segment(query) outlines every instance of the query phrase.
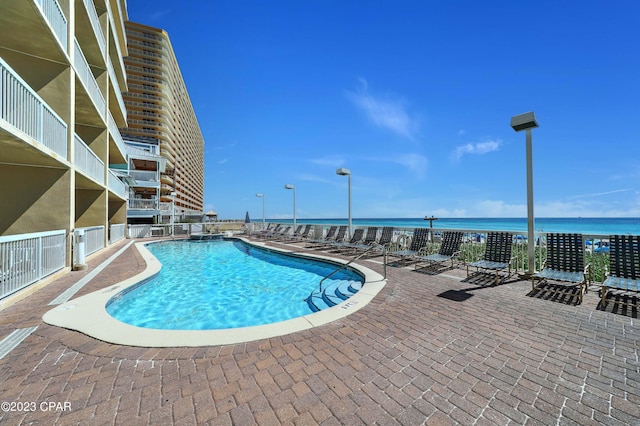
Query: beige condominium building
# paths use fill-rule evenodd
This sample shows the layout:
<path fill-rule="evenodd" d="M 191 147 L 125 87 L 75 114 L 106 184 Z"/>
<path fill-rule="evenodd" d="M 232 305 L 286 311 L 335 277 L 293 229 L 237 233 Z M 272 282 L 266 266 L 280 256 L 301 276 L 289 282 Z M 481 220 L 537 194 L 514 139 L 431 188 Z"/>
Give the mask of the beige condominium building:
<path fill-rule="evenodd" d="M 169 218 L 171 201 L 176 215 L 203 215 L 204 169 L 204 140 L 169 38 L 168 34 L 163 30 L 132 22 L 125 22 L 129 56 L 125 58 L 128 92 L 124 93 L 124 100 L 128 115 L 128 127 L 120 129 L 125 139 L 145 140 L 151 144 L 157 144 L 162 157 L 166 158 L 166 166 L 160 175 L 159 208 L 164 214 L 164 220 Z M 130 199 L 145 199 L 152 196 L 141 187 L 130 189 Z"/>
<path fill-rule="evenodd" d="M 109 165 L 126 163 L 125 147 L 118 129 L 126 126 L 127 113 L 122 94 L 127 91 L 126 71 L 123 59 L 127 54 L 125 27 L 127 16 L 125 0 L 1 0 L 0 5 L 0 230 L 0 299 L 55 272 L 71 267 L 73 259 L 78 253 L 71 243 L 82 242 L 86 251 L 80 253 L 88 255 L 123 237 L 126 223 L 126 186 L 110 171 Z"/>

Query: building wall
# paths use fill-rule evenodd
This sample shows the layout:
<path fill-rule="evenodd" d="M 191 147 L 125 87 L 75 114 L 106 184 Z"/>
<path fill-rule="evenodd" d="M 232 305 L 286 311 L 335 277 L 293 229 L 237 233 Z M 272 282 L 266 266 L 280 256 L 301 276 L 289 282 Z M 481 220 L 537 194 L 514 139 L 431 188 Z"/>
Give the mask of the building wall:
<path fill-rule="evenodd" d="M 126 22 L 126 28 L 129 55 L 125 60 L 129 92 L 124 95 L 128 116 L 128 128 L 121 130 L 124 135 L 152 137 L 159 142 L 162 156 L 167 159 L 167 167 L 162 177 L 161 202 L 172 202 L 171 192 L 175 192 L 175 205 L 177 210 L 202 212 L 204 199 L 204 141 L 173 49 L 168 34 L 163 30 L 132 22 Z"/>
<path fill-rule="evenodd" d="M 121 93 L 127 90 L 123 58 L 127 53 L 124 25 L 126 18 L 126 0 L 89 0 L 81 1 L 59 0 L 3 0 L 0 4 L 0 70 L 3 74 L 0 85 L 0 172 L 0 203 L 3 211 L 0 217 L 0 236 L 64 229 L 70 233 L 75 227 L 104 226 L 106 246 L 108 223 L 126 223 L 125 198 L 109 187 L 108 165 L 126 163 L 125 152 L 118 129 L 126 125 L 126 111 Z M 68 239 L 66 260 L 70 262 L 71 238 Z M 77 135 L 84 143 L 76 142 Z"/>

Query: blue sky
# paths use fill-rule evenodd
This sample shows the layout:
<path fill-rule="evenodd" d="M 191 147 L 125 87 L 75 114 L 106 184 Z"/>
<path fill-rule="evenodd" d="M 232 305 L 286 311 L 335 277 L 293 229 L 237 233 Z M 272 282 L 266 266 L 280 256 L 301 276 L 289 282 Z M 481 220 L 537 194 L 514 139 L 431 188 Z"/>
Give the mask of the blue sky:
<path fill-rule="evenodd" d="M 262 201 L 254 194 L 265 193 L 266 218 L 291 218 L 293 192 L 283 188 L 288 183 L 296 186 L 297 218 L 341 218 L 347 216 L 347 178 L 334 173 L 339 166 L 352 171 L 352 217 L 526 217 L 526 165 L 524 132 L 516 133 L 510 126 L 510 116 L 534 110 L 540 127 L 533 130 L 533 149 L 535 214 L 539 217 L 640 217 L 640 129 L 640 58 L 638 54 L 640 3 L 634 0 L 608 2 L 592 1 L 349 1 L 210 1 L 128 0 L 129 19 L 168 31 L 205 140 L 205 210 L 215 209 L 222 218 L 243 218 L 247 210 L 255 221 L 262 217 Z"/>

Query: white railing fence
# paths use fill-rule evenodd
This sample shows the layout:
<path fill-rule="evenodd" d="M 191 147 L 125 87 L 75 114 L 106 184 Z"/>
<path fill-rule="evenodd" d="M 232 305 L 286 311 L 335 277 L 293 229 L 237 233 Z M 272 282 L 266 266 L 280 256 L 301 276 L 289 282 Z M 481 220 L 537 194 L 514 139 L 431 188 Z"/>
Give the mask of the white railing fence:
<path fill-rule="evenodd" d="M 66 259 L 66 230 L 57 230 L 55 231 L 0 237 L 0 299 L 28 286 L 45 277 L 65 267 Z"/>
<path fill-rule="evenodd" d="M 101 50 L 103 58 L 106 55 L 106 44 L 104 35 L 101 28 L 99 20 L 93 0 L 84 0 L 84 4 L 86 8 L 93 30 Z"/>
<path fill-rule="evenodd" d="M 118 177 L 112 170 L 109 170 L 108 179 L 108 185 L 109 189 L 117 195 L 126 200 L 127 192 L 127 186 Z"/>
<path fill-rule="evenodd" d="M 9 65 L 0 58 L 0 118 L 37 141 L 63 158 L 67 160 L 67 125 L 29 86 Z"/>
<path fill-rule="evenodd" d="M 53 30 L 60 43 L 62 48 L 66 51 L 67 43 L 67 20 L 57 0 L 36 0 L 36 3 L 42 11 L 43 15 Z"/>
<path fill-rule="evenodd" d="M 112 244 L 125 238 L 126 228 L 126 223 L 120 224 L 109 224 L 109 244 Z"/>
<path fill-rule="evenodd" d="M 142 224 L 128 225 L 128 232 L 129 238 L 170 237 L 168 236 L 185 237 L 193 234 L 212 233 L 217 232 L 216 223 L 177 223 L 173 225 L 167 224 Z"/>
<path fill-rule="evenodd" d="M 118 128 L 113 118 L 111 113 L 109 111 L 108 117 L 108 121 L 107 125 L 112 138 L 113 138 L 122 155 L 126 158 L 127 150 L 124 141 Z"/>
<path fill-rule="evenodd" d="M 131 197 L 128 201 L 128 209 L 145 210 L 158 210 L 158 201 L 153 199 L 131 199 Z"/>
<path fill-rule="evenodd" d="M 84 230 L 85 236 L 85 255 L 88 256 L 93 253 L 105 247 L 105 226 L 95 226 L 93 227 L 76 228 L 76 231 L 80 229 Z M 74 257 L 73 255 L 74 264 L 78 263 L 78 250 L 75 249 L 78 242 L 74 241 Z"/>
<path fill-rule="evenodd" d="M 74 66 L 79 77 L 102 118 L 104 119 L 106 103 L 93 74 L 77 40 L 74 40 Z"/>
<path fill-rule="evenodd" d="M 77 134 L 75 134 L 74 141 L 74 161 L 77 168 L 82 172 L 100 184 L 104 184 L 104 163 L 86 144 Z"/>

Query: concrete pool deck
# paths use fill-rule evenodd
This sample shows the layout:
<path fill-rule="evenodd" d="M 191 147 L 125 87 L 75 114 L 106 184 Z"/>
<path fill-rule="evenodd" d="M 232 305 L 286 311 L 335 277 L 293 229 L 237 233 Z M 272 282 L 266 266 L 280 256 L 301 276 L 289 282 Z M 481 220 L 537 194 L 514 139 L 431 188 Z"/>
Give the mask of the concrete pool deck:
<path fill-rule="evenodd" d="M 598 292 L 590 290 L 579 307 L 545 299 L 544 295 L 529 296 L 531 282 L 513 279 L 499 286 L 479 286 L 476 279 L 465 279 L 462 268 L 435 275 L 414 272 L 412 268 L 388 268 L 388 283 L 369 305 L 346 317 L 314 329 L 246 343 L 196 348 L 142 348 L 105 343 L 77 332 L 45 324 L 41 316 L 52 307 L 49 303 L 128 243 L 122 240 L 88 260 L 89 269 L 65 275 L 0 312 L 0 340 L 19 329 L 37 328 L 0 360 L 0 401 L 13 403 L 13 410 L 0 411 L 0 424 L 39 422 L 49 424 L 356 424 L 534 424 L 627 425 L 640 423 L 640 328 L 634 311 L 626 312 L 610 303 L 607 312 L 597 310 Z M 134 276 L 147 266 L 133 245 L 80 290 L 71 300 Z M 358 261 L 377 272 L 383 271 L 379 261 Z"/>

